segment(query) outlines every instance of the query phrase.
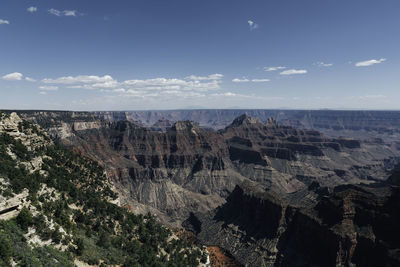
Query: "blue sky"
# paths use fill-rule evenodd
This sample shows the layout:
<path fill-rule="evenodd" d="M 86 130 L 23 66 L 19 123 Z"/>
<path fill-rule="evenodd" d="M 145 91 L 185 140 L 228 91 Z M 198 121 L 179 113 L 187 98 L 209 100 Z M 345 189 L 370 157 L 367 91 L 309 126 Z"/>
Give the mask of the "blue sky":
<path fill-rule="evenodd" d="M 52 0 L 0 0 L 0 108 L 9 109 L 127 110 L 148 109 L 218 108 L 385 109 L 400 109 L 400 1 L 395 0 L 223 0 Z"/>

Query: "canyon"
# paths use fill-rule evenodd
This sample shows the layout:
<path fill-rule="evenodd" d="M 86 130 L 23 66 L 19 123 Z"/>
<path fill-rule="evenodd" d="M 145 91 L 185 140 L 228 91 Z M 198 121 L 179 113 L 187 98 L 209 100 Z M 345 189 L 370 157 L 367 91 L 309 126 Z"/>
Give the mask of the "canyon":
<path fill-rule="evenodd" d="M 284 118 L 277 115 L 265 118 L 267 111 L 257 117 L 253 117 L 244 112 L 225 125 L 222 118 L 211 116 L 208 125 L 201 119 L 194 121 L 173 121 L 163 113 L 156 116 L 151 115 L 146 122 L 128 112 L 54 112 L 25 111 L 18 113 L 24 118 L 39 125 L 48 132 L 51 137 L 68 148 L 100 163 L 104 168 L 119 194 L 120 201 L 136 213 L 153 213 L 163 224 L 176 228 L 184 228 L 195 233 L 202 244 L 219 247 L 231 254 L 243 265 L 254 266 L 350 266 L 354 264 L 362 266 L 376 266 L 374 262 L 360 256 L 379 249 L 378 259 L 384 259 L 388 266 L 395 266 L 398 261 L 396 240 L 390 241 L 384 232 L 383 223 L 395 224 L 398 216 L 394 209 L 397 185 L 385 181 L 399 162 L 400 154 L 395 136 L 399 133 L 396 122 L 398 114 L 369 120 L 365 119 L 352 124 L 361 115 L 367 117 L 366 113 L 356 112 L 346 119 L 337 117 L 338 112 L 322 111 L 331 115 L 318 117 L 312 112 L 308 120 L 311 124 L 306 124 L 304 118 L 296 120 L 289 118 L 304 111 L 284 111 L 291 115 Z M 388 218 L 386 223 L 379 221 L 381 216 Z M 343 128 L 333 126 L 340 121 Z M 318 251 L 311 255 L 309 250 Z M 199 112 L 199 118 L 205 114 Z"/>

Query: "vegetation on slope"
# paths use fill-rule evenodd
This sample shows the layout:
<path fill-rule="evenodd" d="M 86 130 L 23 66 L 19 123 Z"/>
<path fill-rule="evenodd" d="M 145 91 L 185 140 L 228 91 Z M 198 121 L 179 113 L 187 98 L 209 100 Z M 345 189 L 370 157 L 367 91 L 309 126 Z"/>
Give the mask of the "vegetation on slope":
<path fill-rule="evenodd" d="M 0 220 L 0 266 L 7 266 L 13 262 L 23 266 L 74 266 L 75 259 L 92 264 L 132 266 L 197 266 L 201 261 L 205 262 L 206 256 L 202 250 L 174 237 L 170 230 L 162 226 L 149 214 L 145 216 L 132 214 L 127 210 L 112 203 L 117 197 L 107 179 L 102 168 L 95 162 L 67 150 L 49 141 L 48 137 L 34 125 L 25 121 L 18 123 L 18 132 L 10 134 L 0 130 L 0 196 L 9 200 L 27 190 L 29 195 L 20 206 L 23 207 L 17 216 L 8 220 Z M 32 136 L 41 140 L 40 144 L 28 145 Z M 40 167 L 30 167 L 32 161 L 40 162 Z M 0 119 L 5 119 L 4 113 Z"/>

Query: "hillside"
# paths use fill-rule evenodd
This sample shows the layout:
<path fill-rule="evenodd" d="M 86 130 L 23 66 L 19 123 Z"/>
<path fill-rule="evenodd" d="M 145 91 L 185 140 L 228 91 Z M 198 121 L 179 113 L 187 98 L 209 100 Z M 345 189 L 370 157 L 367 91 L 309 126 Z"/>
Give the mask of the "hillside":
<path fill-rule="evenodd" d="M 119 199 L 103 168 L 93 161 L 63 148 L 56 144 L 37 126 L 21 119 L 14 113 L 10 114 L 0 113 L 0 266 L 70 266 L 86 264 L 107 266 L 111 265 L 128 266 L 196 266 L 207 261 L 207 255 L 204 249 L 180 239 L 168 229 L 162 226 L 150 215 L 136 215 L 118 205 Z"/>

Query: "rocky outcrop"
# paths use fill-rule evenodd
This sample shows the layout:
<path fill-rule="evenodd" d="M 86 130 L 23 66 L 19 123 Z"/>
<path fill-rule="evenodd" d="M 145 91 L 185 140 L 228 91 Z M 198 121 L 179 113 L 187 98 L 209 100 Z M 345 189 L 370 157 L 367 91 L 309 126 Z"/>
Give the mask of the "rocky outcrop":
<path fill-rule="evenodd" d="M 7 196 L 7 197 L 0 194 L 0 220 L 7 220 L 17 216 L 19 212 L 24 206 L 28 204 L 27 198 L 29 194 L 29 190 L 24 190 L 24 191 L 18 194 L 11 196 Z M 6 183 L 4 179 L 0 177 L 0 189 L 3 189 L 3 185 L 7 184 Z"/>
<path fill-rule="evenodd" d="M 75 131 L 80 131 L 94 129 L 98 129 L 103 125 L 100 122 L 96 121 L 92 122 L 74 122 L 72 125 L 72 129 Z"/>
<path fill-rule="evenodd" d="M 316 197 L 313 205 L 301 206 L 289 196 L 285 199 L 271 192 L 260 190 L 256 185 L 246 183 L 236 187 L 227 199 L 227 203 L 212 212 L 193 215 L 184 223 L 189 229 L 197 231 L 198 238 L 206 244 L 223 247 L 243 264 L 250 266 L 398 266 L 400 262 L 400 235 L 397 230 L 400 220 L 399 205 L 400 187 L 382 183 L 369 186 L 357 186 L 349 185 L 337 187 L 333 193 Z"/>
<path fill-rule="evenodd" d="M 14 112 L 13 112 L 7 116 L 3 115 L 5 117 L 0 120 L 0 131 L 8 133 L 10 135 L 14 135 L 18 134 L 18 126 L 22 121 L 20 117 Z"/>
<path fill-rule="evenodd" d="M 249 117 L 244 114 L 233 121 L 233 123 L 222 131 L 225 138 L 229 138 L 231 144 L 238 145 L 243 145 L 243 141 L 247 140 L 252 148 L 262 152 L 267 156 L 290 160 L 294 160 L 297 154 L 302 154 L 316 156 L 324 156 L 322 149 L 326 147 L 331 148 L 339 152 L 342 147 L 347 147 L 355 148 L 358 146 L 349 145 L 353 140 L 337 140 L 326 138 L 320 133 L 315 131 L 299 130 L 286 126 L 279 125 L 272 119 L 268 120 L 266 124 L 257 119 Z M 354 140 L 355 143 L 359 143 L 358 141 Z"/>

